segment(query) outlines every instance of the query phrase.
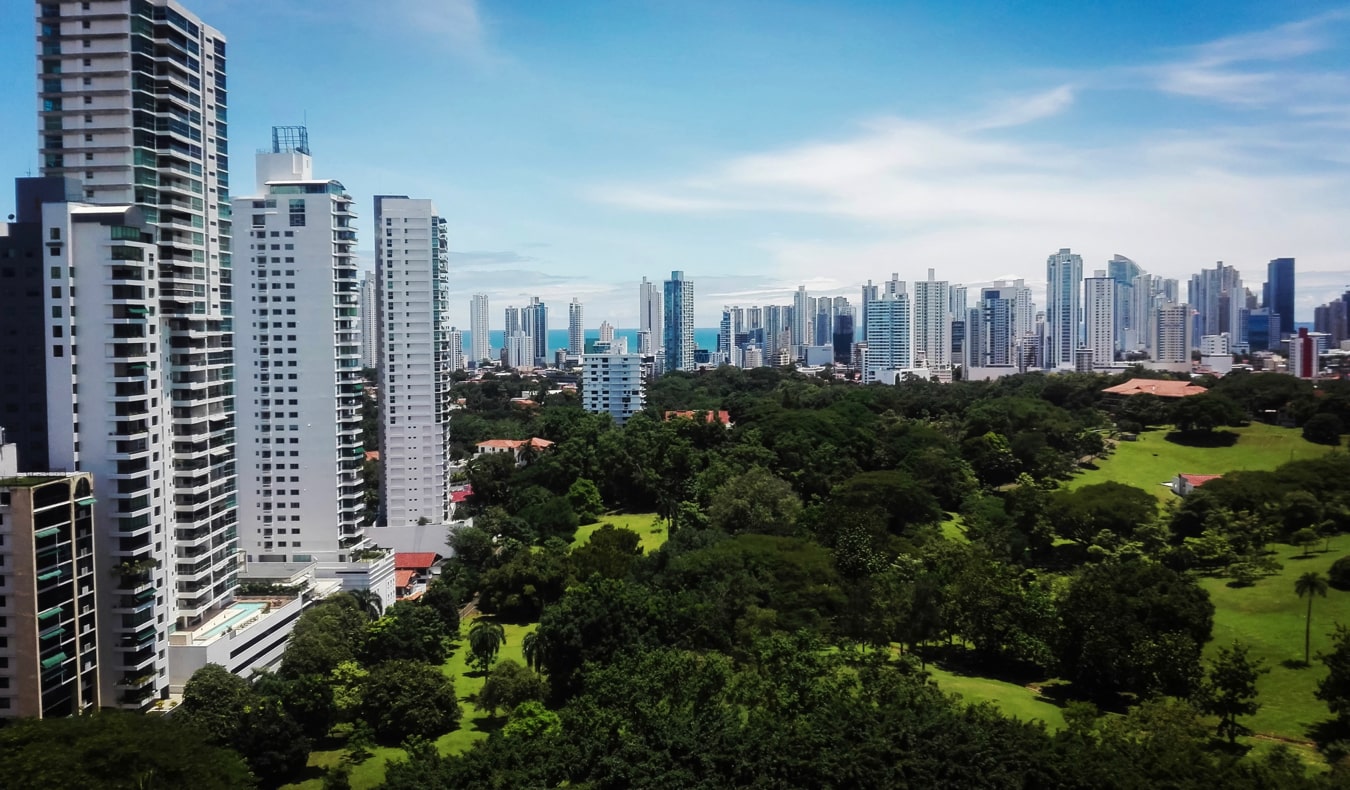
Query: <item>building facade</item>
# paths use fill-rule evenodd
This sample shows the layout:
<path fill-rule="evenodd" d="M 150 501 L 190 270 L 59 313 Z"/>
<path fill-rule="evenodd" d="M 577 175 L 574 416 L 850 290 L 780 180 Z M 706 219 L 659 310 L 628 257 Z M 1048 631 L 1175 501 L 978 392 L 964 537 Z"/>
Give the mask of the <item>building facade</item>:
<path fill-rule="evenodd" d="M 1188 364 L 1191 360 L 1191 350 L 1194 344 L 1192 335 L 1194 323 L 1192 319 L 1192 308 L 1187 304 L 1168 303 L 1156 309 L 1154 318 L 1156 327 L 1153 332 L 1154 345 L 1150 355 L 1155 362 L 1170 364 Z"/>
<path fill-rule="evenodd" d="M 373 275 L 367 275 L 362 278 L 360 286 L 360 323 L 361 361 L 364 368 L 375 368 L 378 362 L 377 284 Z"/>
<path fill-rule="evenodd" d="M 867 347 L 862 382 L 869 383 L 880 380 L 882 371 L 907 370 L 913 367 L 912 330 L 912 318 L 909 297 L 902 284 L 897 293 L 885 295 L 868 305 Z"/>
<path fill-rule="evenodd" d="M 645 355 L 655 355 L 659 350 L 658 346 L 663 340 L 664 327 L 663 312 L 663 293 L 655 283 L 650 282 L 644 277 L 640 284 L 639 295 L 639 344 L 638 353 Z"/>
<path fill-rule="evenodd" d="M 567 352 L 571 355 L 581 355 L 584 351 L 584 309 L 582 304 L 577 298 L 573 298 L 569 304 L 568 316 L 569 320 L 568 327 L 568 345 Z"/>
<path fill-rule="evenodd" d="M 582 404 L 587 412 L 609 414 L 617 425 L 623 425 L 633 415 L 641 411 L 645 402 L 645 384 L 641 354 L 596 353 L 583 355 L 583 368 Z"/>
<path fill-rule="evenodd" d="M 356 215 L 352 198 L 339 181 L 314 178 L 306 133 L 274 135 L 273 149 L 256 156 L 257 180 L 254 196 L 233 199 L 234 215 L 248 229 L 237 277 L 241 294 L 247 294 L 247 307 L 239 310 L 236 354 L 239 374 L 240 541 L 248 562 L 344 561 L 364 543 L 361 418 L 362 379 L 357 314 Z"/>
<path fill-rule="evenodd" d="M 470 361 L 476 366 L 481 364 L 483 360 L 490 358 L 491 354 L 489 320 L 489 300 L 487 294 L 479 293 L 471 296 L 470 313 Z"/>
<path fill-rule="evenodd" d="M 1091 352 L 1091 361 L 1094 366 L 1106 366 L 1115 362 L 1117 318 L 1117 281 L 1102 270 L 1097 270 L 1093 277 L 1084 279 L 1084 323 L 1085 337 L 1083 347 Z"/>
<path fill-rule="evenodd" d="M 380 286 L 379 298 L 381 347 L 380 389 L 381 409 L 380 440 L 384 524 L 395 527 L 423 523 L 447 523 L 449 516 L 449 473 L 448 462 L 451 368 L 447 240 L 446 222 L 430 200 L 395 196 L 375 196 L 375 224 L 376 273 Z"/>
<path fill-rule="evenodd" d="M 914 282 L 914 330 L 913 343 L 916 360 L 921 356 L 925 361 L 925 366 L 932 370 L 948 370 L 951 366 L 951 333 L 950 290 L 948 281 L 936 280 L 933 269 L 928 269 L 928 280 Z"/>
<path fill-rule="evenodd" d="M 1281 338 L 1295 334 L 1294 321 L 1295 299 L 1295 258 L 1277 258 L 1269 261 L 1266 281 L 1263 291 L 1263 307 L 1280 315 L 1279 330 Z"/>
<path fill-rule="evenodd" d="M 685 278 L 683 271 L 672 271 L 671 278 L 664 283 L 664 337 L 663 344 L 666 370 L 693 370 L 695 366 L 694 359 L 694 282 Z"/>
<path fill-rule="evenodd" d="M 1080 344 L 1079 321 L 1081 310 L 1082 279 L 1082 258 L 1065 247 L 1047 258 L 1047 295 L 1046 316 L 1048 340 L 1044 362 L 1045 366 L 1052 369 L 1065 365 L 1073 365 L 1075 358 L 1074 353 Z"/>

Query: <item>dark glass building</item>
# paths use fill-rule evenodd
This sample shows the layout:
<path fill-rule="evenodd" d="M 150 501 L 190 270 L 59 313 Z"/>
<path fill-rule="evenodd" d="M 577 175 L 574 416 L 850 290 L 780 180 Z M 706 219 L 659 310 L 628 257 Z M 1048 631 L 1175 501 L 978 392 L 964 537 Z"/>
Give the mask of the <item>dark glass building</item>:
<path fill-rule="evenodd" d="M 1277 258 L 1269 261 L 1267 279 L 1264 287 L 1263 306 L 1270 312 L 1279 314 L 1279 333 L 1281 337 L 1294 334 L 1294 298 L 1295 258 Z"/>

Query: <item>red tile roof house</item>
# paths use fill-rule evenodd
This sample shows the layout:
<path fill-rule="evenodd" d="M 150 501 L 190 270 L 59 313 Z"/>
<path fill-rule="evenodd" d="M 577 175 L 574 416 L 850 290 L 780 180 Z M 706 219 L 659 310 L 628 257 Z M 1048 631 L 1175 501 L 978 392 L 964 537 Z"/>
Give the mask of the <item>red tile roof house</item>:
<path fill-rule="evenodd" d="M 542 452 L 553 446 L 554 442 L 539 438 L 532 438 L 527 440 L 493 439 L 482 442 L 476 445 L 476 457 L 494 453 L 501 453 L 510 452 L 514 453 L 517 465 L 524 465 L 527 447 L 537 452 Z"/>
<path fill-rule="evenodd" d="M 1185 497 L 1195 489 L 1211 481 L 1222 477 L 1222 475 L 1214 474 L 1190 474 L 1180 473 L 1171 481 L 1171 488 L 1174 494 Z"/>
<path fill-rule="evenodd" d="M 664 411 L 664 420 L 669 421 L 673 419 L 697 419 L 697 415 L 703 414 L 705 422 L 712 423 L 717 422 L 730 429 L 733 425 L 728 411 L 724 410 L 709 411 L 705 410 L 685 410 L 683 411 Z"/>
<path fill-rule="evenodd" d="M 1182 381 L 1145 379 L 1132 379 L 1121 384 L 1101 390 L 1104 394 L 1127 396 L 1150 394 L 1162 398 L 1179 398 L 1202 394 L 1208 392 L 1206 388 Z"/>
<path fill-rule="evenodd" d="M 442 561 L 442 556 L 433 552 L 395 552 L 395 581 L 398 599 L 402 599 L 416 593 L 430 579 L 433 569 Z"/>

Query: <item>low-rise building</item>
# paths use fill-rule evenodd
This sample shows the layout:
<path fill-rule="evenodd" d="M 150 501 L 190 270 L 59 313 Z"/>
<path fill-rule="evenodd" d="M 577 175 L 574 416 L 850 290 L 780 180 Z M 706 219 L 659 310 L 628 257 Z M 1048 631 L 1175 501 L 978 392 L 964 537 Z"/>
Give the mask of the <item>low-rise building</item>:
<path fill-rule="evenodd" d="M 1211 481 L 1223 477 L 1218 474 L 1194 474 L 1180 473 L 1171 481 L 1171 488 L 1174 494 L 1184 497 L 1188 495 L 1196 489 Z"/>
<path fill-rule="evenodd" d="M 527 440 L 493 439 L 487 440 L 476 445 L 475 458 L 501 453 L 512 453 L 518 466 L 523 465 L 529 452 L 542 452 L 553 446 L 554 442 L 539 438 L 532 438 Z"/>

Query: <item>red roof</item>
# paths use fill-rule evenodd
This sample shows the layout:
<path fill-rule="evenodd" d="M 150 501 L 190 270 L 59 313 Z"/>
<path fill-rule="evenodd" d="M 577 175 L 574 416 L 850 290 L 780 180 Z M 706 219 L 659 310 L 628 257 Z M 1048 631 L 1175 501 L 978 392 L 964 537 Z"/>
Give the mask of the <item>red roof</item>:
<path fill-rule="evenodd" d="M 1178 398 L 1202 394 L 1207 392 L 1206 388 L 1191 384 L 1189 382 L 1170 380 L 1132 379 L 1121 384 L 1104 389 L 1104 393 L 1128 396 L 1148 394 L 1166 398 Z"/>
<path fill-rule="evenodd" d="M 731 419 L 728 411 L 724 410 L 711 411 L 699 410 L 688 410 L 684 411 L 666 411 L 663 418 L 668 421 L 674 418 L 691 419 L 695 419 L 697 414 L 701 413 L 705 414 L 705 420 L 710 423 L 715 422 L 719 422 L 724 425 L 731 425 Z"/>
<path fill-rule="evenodd" d="M 401 588 L 408 587 L 416 574 L 415 570 L 395 570 L 396 587 Z"/>
<path fill-rule="evenodd" d="M 410 569 L 420 571 L 428 569 L 437 562 L 440 556 L 433 552 L 395 552 L 395 567 L 399 570 Z"/>
<path fill-rule="evenodd" d="M 1224 475 L 1218 474 L 1183 474 L 1178 475 L 1193 487 L 1198 487 L 1210 481 L 1221 478 Z"/>
<path fill-rule="evenodd" d="M 377 450 L 370 450 L 365 452 L 365 460 L 369 461 L 372 460 L 376 461 L 380 460 L 380 452 Z"/>
<path fill-rule="evenodd" d="M 476 445 L 479 448 L 506 449 L 517 450 L 528 444 L 535 449 L 541 450 L 552 446 L 554 442 L 544 439 L 535 437 L 528 440 L 496 439 L 492 439 L 481 442 Z"/>
<path fill-rule="evenodd" d="M 471 486 L 451 492 L 451 499 L 452 503 L 461 503 L 466 501 L 473 493 Z"/>

